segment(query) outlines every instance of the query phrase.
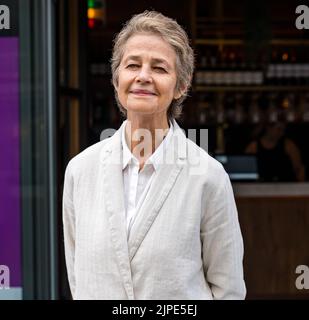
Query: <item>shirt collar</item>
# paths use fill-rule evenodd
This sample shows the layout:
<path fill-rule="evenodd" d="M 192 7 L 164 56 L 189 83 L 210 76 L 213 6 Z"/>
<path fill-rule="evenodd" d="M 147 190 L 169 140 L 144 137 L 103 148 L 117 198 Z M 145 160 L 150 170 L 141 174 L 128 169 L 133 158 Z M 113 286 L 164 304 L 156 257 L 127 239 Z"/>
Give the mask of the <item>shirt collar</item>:
<path fill-rule="evenodd" d="M 121 138 L 123 153 L 123 164 L 122 169 L 124 170 L 130 161 L 137 161 L 138 164 L 138 161 L 134 155 L 132 154 L 127 145 L 125 137 L 125 132 L 127 121 L 126 119 L 122 127 L 122 138 Z"/>
<path fill-rule="evenodd" d="M 170 126 L 167 134 L 163 140 L 155 151 L 147 160 L 145 164 L 145 165 L 149 164 L 153 165 L 155 170 L 158 170 L 159 166 L 162 162 L 164 153 L 169 143 L 174 132 L 174 128 L 173 124 L 170 120 L 169 123 Z M 131 152 L 127 145 L 125 137 L 125 130 L 127 122 L 125 119 L 122 131 L 121 139 L 122 143 L 123 155 L 123 162 L 122 169 L 124 170 L 129 163 L 133 162 L 138 165 L 138 163 L 139 163 L 137 159 Z"/>

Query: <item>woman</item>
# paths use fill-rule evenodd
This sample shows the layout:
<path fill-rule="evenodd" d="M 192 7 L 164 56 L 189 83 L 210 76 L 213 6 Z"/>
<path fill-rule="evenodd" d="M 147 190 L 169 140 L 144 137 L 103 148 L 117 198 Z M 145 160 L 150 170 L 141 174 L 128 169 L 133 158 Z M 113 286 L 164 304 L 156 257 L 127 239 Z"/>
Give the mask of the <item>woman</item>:
<path fill-rule="evenodd" d="M 259 179 L 265 182 L 274 182 L 279 181 L 286 182 L 297 181 L 301 182 L 305 181 L 305 172 L 301 157 L 300 151 L 294 142 L 290 139 L 286 137 L 285 133 L 286 125 L 284 121 L 280 120 L 277 122 L 269 122 L 264 124 L 264 129 L 258 138 L 250 143 L 246 148 L 245 152 L 249 154 L 253 154 L 257 156 Z"/>
<path fill-rule="evenodd" d="M 127 118 L 113 136 L 98 143 L 85 150 L 70 161 L 66 170 L 63 200 L 63 217 L 66 260 L 70 287 L 74 299 L 243 299 L 245 295 L 242 264 L 243 246 L 233 194 L 229 178 L 221 165 L 186 137 L 175 120 L 179 116 L 182 103 L 190 86 L 193 72 L 194 58 L 185 31 L 173 20 L 159 13 L 147 11 L 133 17 L 116 37 L 112 57 L 113 84 L 118 105 Z"/>

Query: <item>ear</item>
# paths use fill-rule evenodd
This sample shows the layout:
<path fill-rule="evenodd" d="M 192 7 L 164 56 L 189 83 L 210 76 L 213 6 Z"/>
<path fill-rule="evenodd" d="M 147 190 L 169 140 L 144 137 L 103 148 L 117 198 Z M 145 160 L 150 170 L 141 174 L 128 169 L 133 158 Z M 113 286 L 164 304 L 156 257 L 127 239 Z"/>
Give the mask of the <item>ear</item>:
<path fill-rule="evenodd" d="M 184 88 L 183 86 L 180 90 L 176 90 L 174 95 L 174 99 L 176 100 L 183 96 L 185 94 L 186 90 L 185 86 Z"/>
<path fill-rule="evenodd" d="M 117 81 L 112 81 L 112 84 L 115 90 L 118 92 L 118 85 Z"/>

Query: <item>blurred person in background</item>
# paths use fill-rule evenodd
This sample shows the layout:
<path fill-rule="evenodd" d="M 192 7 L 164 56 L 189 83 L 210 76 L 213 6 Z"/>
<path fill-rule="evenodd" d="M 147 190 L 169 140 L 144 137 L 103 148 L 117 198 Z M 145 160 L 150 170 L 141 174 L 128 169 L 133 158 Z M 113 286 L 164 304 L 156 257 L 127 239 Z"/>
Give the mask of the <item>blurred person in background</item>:
<path fill-rule="evenodd" d="M 300 182 L 305 181 L 305 170 L 302 161 L 300 151 L 294 142 L 285 135 L 286 125 L 284 121 L 278 121 L 276 122 L 269 122 L 265 123 L 263 128 L 257 138 L 246 147 L 245 153 L 249 154 L 253 154 L 257 156 L 258 170 L 260 180 L 267 182 L 278 181 L 287 182 L 298 181 Z"/>

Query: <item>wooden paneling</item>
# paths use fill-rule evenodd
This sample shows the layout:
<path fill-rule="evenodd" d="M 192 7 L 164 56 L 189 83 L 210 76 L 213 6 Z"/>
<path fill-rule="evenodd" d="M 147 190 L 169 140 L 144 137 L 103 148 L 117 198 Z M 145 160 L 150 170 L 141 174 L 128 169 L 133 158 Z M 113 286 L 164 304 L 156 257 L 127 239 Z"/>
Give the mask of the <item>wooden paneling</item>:
<path fill-rule="evenodd" d="M 301 197 L 271 197 L 245 198 L 236 198 L 239 214 L 239 218 L 243 236 L 245 249 L 244 264 L 245 279 L 247 288 L 247 299 L 264 298 L 298 298 L 300 297 L 309 298 L 309 290 L 298 290 L 295 285 L 295 281 L 298 275 L 295 272 L 296 267 L 301 264 L 309 266 L 309 198 Z"/>

